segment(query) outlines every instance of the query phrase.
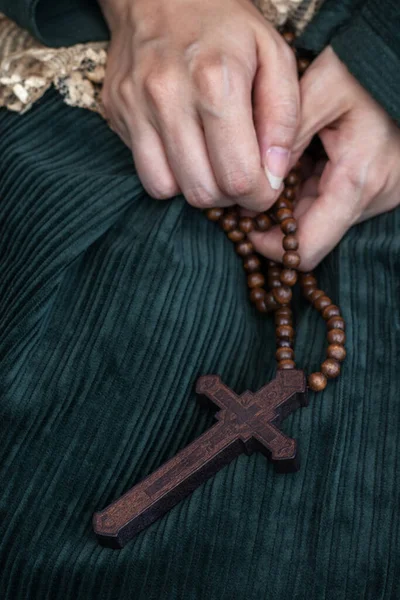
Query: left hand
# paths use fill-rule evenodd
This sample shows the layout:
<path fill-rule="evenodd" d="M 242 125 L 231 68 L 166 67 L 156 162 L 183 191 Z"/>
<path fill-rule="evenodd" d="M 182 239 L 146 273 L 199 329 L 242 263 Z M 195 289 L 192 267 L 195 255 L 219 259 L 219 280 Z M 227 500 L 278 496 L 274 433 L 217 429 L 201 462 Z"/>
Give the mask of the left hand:
<path fill-rule="evenodd" d="M 304 184 L 294 212 L 298 220 L 298 236 L 302 261 L 299 268 L 304 271 L 312 270 L 337 244 L 351 226 L 376 215 L 394 209 L 400 202 L 400 130 L 385 111 L 354 78 L 329 46 L 321 54 L 308 69 L 300 83 L 302 108 L 300 127 L 295 146 L 295 158 L 301 154 L 317 132 L 329 157 L 320 176 L 314 176 Z M 252 233 L 251 238 L 257 252 L 279 262 L 282 257 L 282 235 L 278 227 L 266 233 Z"/>

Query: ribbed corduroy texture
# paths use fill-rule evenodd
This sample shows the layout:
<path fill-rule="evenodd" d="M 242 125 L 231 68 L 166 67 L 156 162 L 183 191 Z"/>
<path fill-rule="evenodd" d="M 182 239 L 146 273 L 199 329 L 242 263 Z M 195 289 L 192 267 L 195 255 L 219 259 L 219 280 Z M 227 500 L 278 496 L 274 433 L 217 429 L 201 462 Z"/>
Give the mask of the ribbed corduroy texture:
<path fill-rule="evenodd" d="M 400 211 L 392 212 L 353 229 L 319 269 L 322 286 L 342 308 L 348 327 L 348 358 L 341 378 L 285 422 L 284 431 L 298 438 L 302 455 L 302 471 L 290 476 L 277 476 L 263 456 L 240 457 L 119 552 L 99 547 L 90 528 L 92 512 L 101 509 L 212 424 L 212 413 L 198 406 L 192 388 L 198 375 L 217 371 L 235 390 L 255 389 L 273 376 L 275 346 L 271 319 L 256 314 L 248 302 L 245 278 L 239 258 L 221 231 L 180 198 L 166 202 L 153 201 L 141 189 L 128 152 L 97 115 L 67 107 L 52 93 L 23 117 L 1 111 L 0 164 L 0 341 L 1 427 L 0 452 L 0 599 L 5 600 L 290 600 L 395 600 L 400 597 L 399 497 L 398 464 L 400 436 L 399 367 L 399 329 Z M 316 368 L 324 353 L 324 325 L 304 301 L 297 304 L 297 357 L 300 366 Z"/>

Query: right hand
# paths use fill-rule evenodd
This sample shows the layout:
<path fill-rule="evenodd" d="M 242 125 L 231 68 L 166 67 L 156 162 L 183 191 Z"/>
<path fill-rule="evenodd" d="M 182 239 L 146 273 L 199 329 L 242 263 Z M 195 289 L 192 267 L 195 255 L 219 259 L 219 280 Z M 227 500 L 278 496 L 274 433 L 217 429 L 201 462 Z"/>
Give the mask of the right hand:
<path fill-rule="evenodd" d="M 201 209 L 236 204 L 259 212 L 270 208 L 282 189 L 282 180 L 288 170 L 291 149 L 296 135 L 299 113 L 299 95 L 295 57 L 284 40 L 248 0 L 119 0 L 99 0 L 111 31 L 111 40 L 103 94 L 103 103 L 111 126 L 132 150 L 138 174 L 147 192 L 155 198 L 168 198 L 182 192 L 190 204 Z"/>

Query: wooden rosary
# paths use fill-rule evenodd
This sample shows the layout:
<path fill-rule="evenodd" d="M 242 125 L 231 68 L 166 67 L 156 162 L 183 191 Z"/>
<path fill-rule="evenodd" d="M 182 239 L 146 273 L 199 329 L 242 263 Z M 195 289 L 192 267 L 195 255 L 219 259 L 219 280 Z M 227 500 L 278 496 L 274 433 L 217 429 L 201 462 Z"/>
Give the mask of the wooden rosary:
<path fill-rule="evenodd" d="M 206 375 L 197 380 L 196 391 L 218 407 L 215 424 L 194 441 L 111 504 L 93 515 L 93 528 L 100 543 L 111 548 L 121 548 L 135 535 L 165 514 L 179 502 L 240 454 L 260 451 L 272 461 L 277 472 L 293 472 L 299 469 L 299 457 L 296 441 L 283 433 L 280 428 L 281 422 L 296 409 L 308 405 L 306 378 L 303 371 L 297 369 L 294 360 L 294 331 L 291 306 L 292 289 L 298 278 L 304 295 L 321 314 L 326 323 L 328 344 L 327 357 L 321 364 L 321 371 L 308 375 L 308 386 L 314 391 L 321 391 L 326 387 L 328 379 L 337 377 L 340 372 L 340 364 L 345 358 L 345 323 L 338 308 L 318 285 L 313 273 L 297 273 L 301 260 L 297 235 L 297 224 L 293 212 L 297 188 L 300 182 L 298 164 L 287 176 L 283 193 L 271 209 L 252 218 L 240 216 L 238 207 L 226 209 L 214 208 L 205 211 L 208 219 L 219 223 L 242 258 L 252 301 L 261 313 L 274 312 L 277 344 L 276 357 L 278 369 L 276 377 L 255 393 L 248 391 L 238 395 L 223 383 L 218 375 Z M 274 224 L 279 224 L 283 234 L 283 266 L 271 261 L 267 262 L 267 282 L 262 272 L 262 263 L 247 235 L 254 230 L 267 232 Z M 297 62 L 300 74 L 304 72 L 310 61 L 301 57 Z M 282 35 L 292 47 L 295 35 L 287 32 Z"/>

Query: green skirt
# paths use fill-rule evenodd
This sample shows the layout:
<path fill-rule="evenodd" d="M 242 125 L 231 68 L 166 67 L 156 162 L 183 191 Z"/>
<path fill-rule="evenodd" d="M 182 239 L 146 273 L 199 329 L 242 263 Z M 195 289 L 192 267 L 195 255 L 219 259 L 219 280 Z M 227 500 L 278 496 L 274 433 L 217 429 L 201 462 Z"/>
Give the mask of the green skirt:
<path fill-rule="evenodd" d="M 242 263 L 221 231 L 181 198 L 156 202 L 145 193 L 136 175 L 130 153 L 97 115 L 68 107 L 52 91 L 24 117 L 0 111 L 0 392 L 1 428 L 0 451 L 0 598 L 6 600 L 161 600 L 359 600 L 400 599 L 399 482 L 400 408 L 399 338 L 400 211 L 391 212 L 353 229 L 318 269 L 321 285 L 342 308 L 347 324 L 348 356 L 341 377 L 284 422 L 283 431 L 298 439 L 303 464 L 297 474 L 278 475 L 262 454 L 239 457 L 118 552 L 98 545 L 91 527 L 92 512 L 103 508 L 212 425 L 213 413 L 198 404 L 193 385 L 200 374 L 217 373 L 236 391 L 256 390 L 274 375 L 274 327 L 270 317 L 257 314 L 248 300 Z M 300 297 L 296 303 L 296 356 L 299 365 L 309 371 L 317 367 L 325 353 L 324 322 Z"/>

